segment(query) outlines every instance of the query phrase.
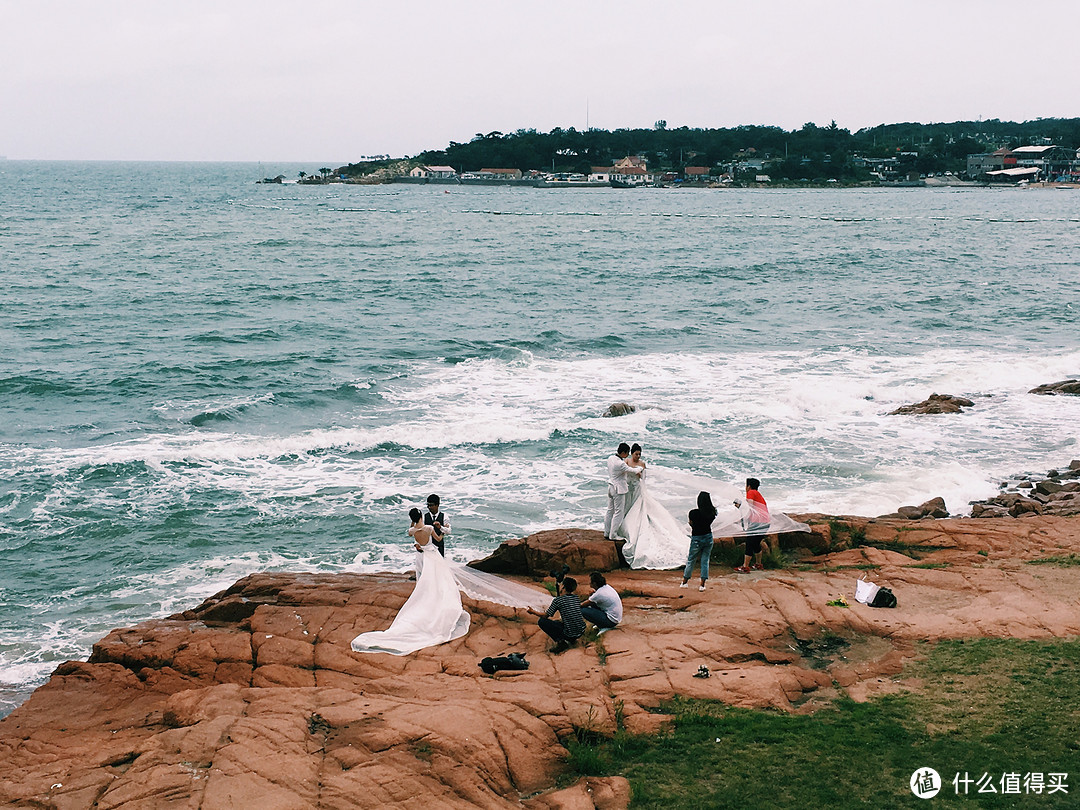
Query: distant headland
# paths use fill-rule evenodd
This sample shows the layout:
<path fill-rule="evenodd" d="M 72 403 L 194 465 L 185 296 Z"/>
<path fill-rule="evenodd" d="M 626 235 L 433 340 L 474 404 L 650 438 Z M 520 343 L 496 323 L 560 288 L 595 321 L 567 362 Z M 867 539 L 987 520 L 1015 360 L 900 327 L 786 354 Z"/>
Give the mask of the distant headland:
<path fill-rule="evenodd" d="M 1034 183 L 1080 185 L 1080 119 L 1045 118 L 1019 123 L 998 120 L 885 124 L 852 132 L 833 123 L 824 128 L 811 123 L 791 132 L 778 127 L 750 125 L 727 128 L 671 128 L 661 119 L 651 129 L 583 130 L 556 128 L 546 133 L 531 129 L 477 134 L 470 140 L 410 157 L 375 156 L 334 169 L 323 167 L 316 173 L 300 173 L 298 181 L 305 184 L 396 182 L 580 188 L 663 186 L 721 187 L 1014 184 Z M 283 175 L 260 182 L 284 182 Z"/>

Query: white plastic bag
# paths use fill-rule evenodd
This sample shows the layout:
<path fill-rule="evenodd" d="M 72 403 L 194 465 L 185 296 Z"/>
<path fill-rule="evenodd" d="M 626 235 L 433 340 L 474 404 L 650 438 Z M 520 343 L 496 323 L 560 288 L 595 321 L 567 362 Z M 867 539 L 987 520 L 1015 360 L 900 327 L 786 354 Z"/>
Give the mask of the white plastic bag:
<path fill-rule="evenodd" d="M 866 604 L 870 603 L 878 592 L 880 586 L 861 577 L 856 582 L 856 586 L 855 597 L 856 601 Z"/>

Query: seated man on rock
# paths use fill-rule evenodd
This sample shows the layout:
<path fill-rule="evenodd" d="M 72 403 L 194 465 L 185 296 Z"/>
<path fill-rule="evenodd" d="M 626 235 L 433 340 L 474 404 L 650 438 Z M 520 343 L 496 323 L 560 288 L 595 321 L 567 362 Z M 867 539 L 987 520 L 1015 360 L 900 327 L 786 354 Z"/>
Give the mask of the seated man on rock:
<path fill-rule="evenodd" d="M 584 634 L 586 627 L 582 613 L 581 602 L 576 595 L 577 581 L 568 575 L 562 581 L 562 594 L 555 597 L 544 615 L 533 607 L 528 608 L 528 612 L 539 617 L 538 626 L 557 643 L 548 651 L 558 653 L 567 649 Z M 558 611 L 561 620 L 555 620 L 551 618 Z"/>
<path fill-rule="evenodd" d="M 596 626 L 600 632 L 613 628 L 619 624 L 623 615 L 623 608 L 620 597 L 613 587 L 606 583 L 606 579 L 602 573 L 595 571 L 590 575 L 590 582 L 594 590 L 590 597 L 583 604 L 581 610 L 583 617 Z"/>

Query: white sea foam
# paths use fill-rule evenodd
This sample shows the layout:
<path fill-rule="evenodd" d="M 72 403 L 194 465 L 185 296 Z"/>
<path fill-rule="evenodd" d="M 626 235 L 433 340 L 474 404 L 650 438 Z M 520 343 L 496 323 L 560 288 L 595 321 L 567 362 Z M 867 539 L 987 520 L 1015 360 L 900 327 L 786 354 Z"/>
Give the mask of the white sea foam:
<path fill-rule="evenodd" d="M 578 523 L 593 520 L 602 494 L 596 485 L 610 444 L 622 439 L 642 441 L 649 456 L 729 481 L 753 473 L 768 481 L 771 493 L 799 509 L 877 513 L 906 502 L 945 493 L 952 509 L 962 510 L 968 499 L 989 495 L 996 479 L 1062 462 L 1076 447 L 1080 399 L 1027 395 L 1034 385 L 1074 375 L 1080 367 L 1080 352 L 1055 356 L 944 350 L 909 356 L 875 356 L 861 351 L 742 354 L 654 354 L 619 358 L 476 360 L 453 365 L 420 363 L 386 395 L 386 407 L 364 410 L 357 424 L 274 437 L 207 431 L 151 435 L 109 445 L 73 449 L 17 448 L 21 463 L 51 473 L 59 483 L 38 508 L 42 519 L 80 488 L 64 475 L 81 468 L 141 462 L 155 472 L 133 509 L 176 500 L 178 492 L 212 489 L 233 492 L 269 515 L 290 507 L 281 496 L 308 499 L 304 509 L 327 512 L 367 508 L 395 495 L 415 500 L 428 490 L 452 493 L 463 511 L 498 520 L 497 511 L 530 512 L 527 528 L 543 528 L 580 512 Z M 962 414 L 937 418 L 887 416 L 889 411 L 937 392 L 973 397 L 977 406 Z M 599 416 L 615 400 L 637 405 L 637 413 L 612 420 Z M 131 493 L 103 488 L 94 497 L 119 509 Z M 413 449 L 404 453 L 369 453 L 387 445 Z"/>

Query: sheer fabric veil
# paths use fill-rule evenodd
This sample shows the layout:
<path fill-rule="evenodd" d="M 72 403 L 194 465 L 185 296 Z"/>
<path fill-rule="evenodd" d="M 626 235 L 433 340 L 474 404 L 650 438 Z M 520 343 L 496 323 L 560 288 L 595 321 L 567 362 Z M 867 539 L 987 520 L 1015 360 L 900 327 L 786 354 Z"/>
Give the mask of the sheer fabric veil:
<path fill-rule="evenodd" d="M 689 524 L 674 515 L 686 515 L 694 505 L 699 491 L 709 492 L 718 513 L 711 527 L 714 538 L 728 537 L 737 538 L 755 534 L 772 534 L 809 530 L 808 526 L 770 508 L 770 523 L 764 528 L 750 523 L 750 513 L 743 491 L 730 484 L 661 467 L 650 466 L 639 487 L 639 495 L 631 507 L 623 524 L 623 530 L 628 539 L 622 551 L 632 568 L 667 569 L 678 567 L 685 563 L 689 547 Z"/>

